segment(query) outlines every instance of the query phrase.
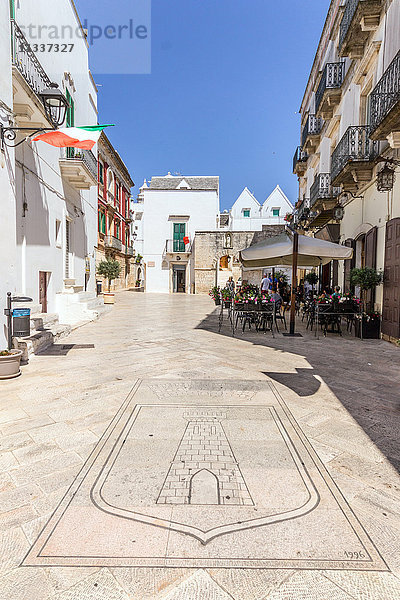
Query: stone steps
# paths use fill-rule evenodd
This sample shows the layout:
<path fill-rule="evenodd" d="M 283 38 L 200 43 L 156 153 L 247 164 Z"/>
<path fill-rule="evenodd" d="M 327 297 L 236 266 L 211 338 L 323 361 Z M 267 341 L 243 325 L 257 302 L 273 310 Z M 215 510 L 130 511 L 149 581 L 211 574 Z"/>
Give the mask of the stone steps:
<path fill-rule="evenodd" d="M 40 331 L 44 329 L 48 329 L 55 325 L 57 325 L 59 321 L 58 313 L 40 313 L 32 314 L 31 312 L 30 324 L 31 322 L 31 332 L 36 331 Z"/>
<path fill-rule="evenodd" d="M 68 335 L 72 329 L 70 325 L 59 325 L 57 316 L 57 319 L 45 328 L 33 331 L 30 336 L 22 338 L 13 338 L 13 347 L 23 350 L 22 361 L 27 362 L 32 354 L 37 354 L 52 345 L 57 341 Z"/>

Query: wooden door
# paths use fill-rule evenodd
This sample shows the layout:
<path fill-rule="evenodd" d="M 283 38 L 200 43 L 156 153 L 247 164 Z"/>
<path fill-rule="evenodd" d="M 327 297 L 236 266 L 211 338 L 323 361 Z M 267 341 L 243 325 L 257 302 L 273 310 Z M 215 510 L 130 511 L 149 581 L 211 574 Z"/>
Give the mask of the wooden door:
<path fill-rule="evenodd" d="M 43 271 L 39 272 L 39 303 L 41 304 L 43 313 L 47 313 L 47 273 Z"/>
<path fill-rule="evenodd" d="M 384 281 L 383 309 L 382 328 L 382 333 L 395 338 L 400 338 L 400 218 L 395 218 L 388 222 L 386 226 L 385 252 Z"/>

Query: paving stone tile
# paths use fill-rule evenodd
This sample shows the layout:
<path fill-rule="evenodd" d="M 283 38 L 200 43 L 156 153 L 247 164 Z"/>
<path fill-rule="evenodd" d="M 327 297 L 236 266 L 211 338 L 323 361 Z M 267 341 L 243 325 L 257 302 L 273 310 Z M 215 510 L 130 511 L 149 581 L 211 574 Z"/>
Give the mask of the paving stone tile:
<path fill-rule="evenodd" d="M 27 568 L 17 568 L 5 576 L 0 579 L 0 588 L 4 599 L 9 600 L 49 600 L 52 594 L 52 589 L 48 579 L 43 569 Z"/>
<path fill-rule="evenodd" d="M 21 528 L 15 528 L 4 531 L 0 537 L 0 577 L 5 575 L 20 565 L 22 559 L 28 550 L 29 546 L 28 541 Z M 1 593 L 1 582 L 0 584 L 0 595 Z"/>
<path fill-rule="evenodd" d="M 32 502 L 36 498 L 42 495 L 42 492 L 36 484 L 28 484 L 30 485 L 22 486 L 0 493 L 0 512 L 6 512 L 25 505 Z"/>
<path fill-rule="evenodd" d="M 30 430 L 41 426 L 51 424 L 55 422 L 46 414 L 43 414 L 33 418 L 25 418 L 15 422 L 8 423 L 5 425 L 1 425 L 0 427 L 2 434 L 6 436 L 21 432 L 30 431 Z"/>
<path fill-rule="evenodd" d="M 186 569 L 176 568 L 172 569 L 164 568 L 131 568 L 127 569 L 121 568 L 114 568 L 110 570 L 122 587 L 128 594 L 131 600 L 152 600 L 159 597 L 159 595 L 167 593 L 183 580 L 186 579 L 196 572 L 196 569 Z"/>
<path fill-rule="evenodd" d="M 7 471 L 12 468 L 18 466 L 18 461 L 12 453 L 13 452 L 4 452 L 0 454 L 0 472 Z"/>
<path fill-rule="evenodd" d="M 163 600 L 232 600 L 232 596 L 216 583 L 208 573 L 202 570 L 199 570 L 186 579 L 172 590 L 157 597 Z"/>
<path fill-rule="evenodd" d="M 400 580 L 390 573 L 375 573 L 367 574 L 360 572 L 324 572 L 325 576 L 330 580 L 335 583 L 357 600 L 397 600 L 400 596 Z"/>
<path fill-rule="evenodd" d="M 234 598 L 249 600 L 264 600 L 270 592 L 277 588 L 280 584 L 294 573 L 294 571 L 288 570 L 264 570 L 228 569 L 207 569 L 207 571 L 218 584 Z"/>
<path fill-rule="evenodd" d="M 28 504 L 14 509 L 10 511 L 0 513 L 0 531 L 3 531 L 20 526 L 21 526 L 25 523 L 37 518 L 37 513 L 33 507 Z"/>
<path fill-rule="evenodd" d="M 267 595 L 265 599 L 272 600 L 353 600 L 354 597 L 346 592 L 337 585 L 322 575 L 316 572 L 303 571 L 296 573 L 283 582 L 281 586 L 276 590 Z"/>
<path fill-rule="evenodd" d="M 63 454 L 62 450 L 53 440 L 48 442 L 38 444 L 34 443 L 28 446 L 23 447 L 13 451 L 13 454 L 21 465 L 25 465 L 54 458 Z"/>
<path fill-rule="evenodd" d="M 55 595 L 55 600 L 130 600 L 128 594 L 126 593 L 107 569 L 102 569 L 75 585 L 64 591 Z"/>
<path fill-rule="evenodd" d="M 32 481 L 32 478 L 39 479 L 59 470 L 63 470 L 66 468 L 82 463 L 81 458 L 76 453 L 70 452 L 72 453 L 65 453 L 58 454 L 52 458 L 37 462 L 28 466 L 24 466 L 18 469 L 11 470 L 10 473 L 14 481 L 19 485 L 23 485 Z"/>
<path fill-rule="evenodd" d="M 20 432 L 22 433 L 18 433 L 11 435 L 5 436 L 1 436 L 0 441 L 0 452 L 9 451 L 14 451 L 20 448 L 22 448 L 33 444 L 33 440 L 28 433 L 24 432 Z"/>

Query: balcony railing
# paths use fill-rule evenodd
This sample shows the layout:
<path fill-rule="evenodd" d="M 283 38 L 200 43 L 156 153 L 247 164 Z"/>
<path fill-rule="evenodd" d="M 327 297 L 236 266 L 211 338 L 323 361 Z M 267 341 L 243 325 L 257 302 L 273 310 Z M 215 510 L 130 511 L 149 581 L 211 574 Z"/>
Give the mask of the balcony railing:
<path fill-rule="evenodd" d="M 50 86 L 52 82 L 41 65 L 21 30 L 18 26 L 14 19 L 11 19 L 11 35 L 12 57 L 12 63 L 18 70 L 32 89 L 37 95 Z"/>
<path fill-rule="evenodd" d="M 297 216 L 298 222 L 304 220 L 309 217 L 310 209 L 310 199 L 306 198 L 305 198 L 302 203 L 297 212 Z"/>
<path fill-rule="evenodd" d="M 344 43 L 352 26 L 355 15 L 360 7 L 360 20 L 367 17 L 371 18 L 373 16 L 378 17 L 381 9 L 382 0 L 347 0 L 345 6 L 344 12 L 340 26 L 339 39 L 339 51 L 343 50 Z M 358 28 L 354 41 L 363 45 L 370 29 L 368 28 L 364 30 L 362 28 Z M 361 24 L 360 23 L 359 19 L 357 19 L 357 25 Z"/>
<path fill-rule="evenodd" d="M 164 254 L 181 253 L 190 253 L 191 251 L 191 243 L 185 244 L 183 241 L 179 240 L 167 240 L 166 243 L 165 250 Z"/>
<path fill-rule="evenodd" d="M 74 161 L 78 160 L 82 162 L 86 167 L 90 173 L 93 177 L 95 181 L 97 181 L 98 173 L 98 166 L 97 159 L 93 152 L 89 150 L 79 149 L 71 147 L 63 149 L 63 154 L 62 158 L 65 160 L 69 160 Z"/>
<path fill-rule="evenodd" d="M 371 121 L 371 132 L 375 130 L 382 122 L 393 108 L 400 100 L 400 51 L 399 51 L 375 87 L 371 95 L 370 105 Z"/>
<path fill-rule="evenodd" d="M 314 206 L 315 203 L 320 199 L 332 199 L 337 196 L 340 192 L 340 188 L 332 187 L 331 182 L 331 173 L 322 173 L 317 175 L 312 186 L 310 190 L 310 207 Z"/>
<path fill-rule="evenodd" d="M 332 154 L 331 169 L 331 176 L 333 181 L 349 162 L 367 162 L 371 161 L 377 156 L 379 148 L 379 143 L 369 139 L 370 126 L 350 126 L 342 138 Z"/>
<path fill-rule="evenodd" d="M 347 0 L 346 3 L 345 8 L 340 26 L 339 41 L 339 48 L 341 48 L 348 32 L 360 0 Z"/>
<path fill-rule="evenodd" d="M 104 239 L 104 243 L 105 247 L 114 249 L 121 252 L 123 247 L 123 245 L 121 241 L 113 236 L 107 235 Z"/>
<path fill-rule="evenodd" d="M 323 121 L 321 117 L 317 117 L 314 115 L 309 115 L 305 125 L 302 132 L 302 147 L 304 147 L 308 136 L 317 135 L 319 134 L 322 128 Z"/>
<path fill-rule="evenodd" d="M 317 112 L 320 105 L 325 92 L 328 89 L 337 89 L 341 87 L 344 79 L 345 69 L 345 62 L 339 62 L 337 63 L 327 63 L 322 74 L 321 78 L 316 94 L 315 98 L 316 110 Z"/>
<path fill-rule="evenodd" d="M 126 246 L 126 254 L 129 256 L 134 256 L 135 252 L 133 247 L 131 246 Z"/>
<path fill-rule="evenodd" d="M 295 174 L 298 163 L 306 163 L 308 159 L 308 157 L 307 153 L 302 151 L 302 147 L 298 146 L 295 152 L 293 159 L 293 174 L 294 172 Z"/>

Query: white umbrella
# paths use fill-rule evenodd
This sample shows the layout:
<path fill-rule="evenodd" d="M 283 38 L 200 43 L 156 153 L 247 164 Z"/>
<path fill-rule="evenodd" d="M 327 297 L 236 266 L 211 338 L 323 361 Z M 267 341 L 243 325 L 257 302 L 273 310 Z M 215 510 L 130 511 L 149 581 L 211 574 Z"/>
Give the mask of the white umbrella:
<path fill-rule="evenodd" d="M 242 264 L 246 269 L 278 266 L 291 266 L 293 263 L 293 250 L 294 234 L 286 232 L 277 236 L 265 240 L 241 251 L 239 256 Z M 298 234 L 298 247 L 297 266 L 302 267 L 314 267 L 326 264 L 333 260 L 343 260 L 352 258 L 353 250 L 351 248 L 323 240 Z"/>
<path fill-rule="evenodd" d="M 241 251 L 239 255 L 242 265 L 247 269 L 253 269 L 283 265 L 292 265 L 292 293 L 291 302 L 290 335 L 300 335 L 295 333 L 295 289 L 297 285 L 297 268 L 301 266 L 306 267 L 323 265 L 335 260 L 341 260 L 352 259 L 353 249 L 330 242 L 306 236 L 287 230 L 282 234 L 265 240 Z"/>

